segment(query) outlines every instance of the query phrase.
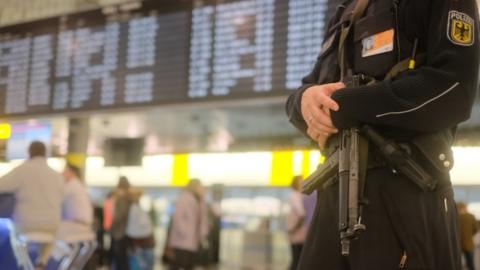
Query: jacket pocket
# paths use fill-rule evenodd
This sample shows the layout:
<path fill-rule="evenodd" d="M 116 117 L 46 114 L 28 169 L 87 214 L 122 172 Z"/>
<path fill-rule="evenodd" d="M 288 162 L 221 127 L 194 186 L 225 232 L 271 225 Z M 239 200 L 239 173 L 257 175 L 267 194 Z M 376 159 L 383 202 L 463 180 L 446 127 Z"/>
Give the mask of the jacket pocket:
<path fill-rule="evenodd" d="M 396 57 L 395 34 L 394 14 L 389 9 L 360 19 L 355 25 L 354 32 L 354 68 L 356 72 L 373 77 L 377 77 L 385 75 L 396 63 Z"/>

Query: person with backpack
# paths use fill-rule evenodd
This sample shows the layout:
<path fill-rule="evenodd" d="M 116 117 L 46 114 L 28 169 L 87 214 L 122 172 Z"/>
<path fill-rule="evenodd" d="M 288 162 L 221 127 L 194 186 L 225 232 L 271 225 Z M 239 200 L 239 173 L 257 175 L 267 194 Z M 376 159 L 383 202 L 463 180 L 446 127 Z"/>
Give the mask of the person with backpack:
<path fill-rule="evenodd" d="M 131 201 L 131 204 L 129 210 L 126 231 L 126 235 L 130 242 L 128 250 L 129 259 L 130 270 L 153 270 L 154 264 L 154 252 L 153 250 L 155 246 L 154 226 L 150 216 L 140 205 L 140 199 L 144 192 L 139 189 L 131 188 L 129 192 Z"/>
<path fill-rule="evenodd" d="M 130 192 L 131 186 L 126 176 L 120 176 L 118 186 L 114 191 L 113 199 L 114 197 L 113 217 L 110 229 L 112 256 L 112 263 L 115 270 L 129 270 L 128 254 L 129 240 L 126 234 L 129 212 L 131 204 Z"/>

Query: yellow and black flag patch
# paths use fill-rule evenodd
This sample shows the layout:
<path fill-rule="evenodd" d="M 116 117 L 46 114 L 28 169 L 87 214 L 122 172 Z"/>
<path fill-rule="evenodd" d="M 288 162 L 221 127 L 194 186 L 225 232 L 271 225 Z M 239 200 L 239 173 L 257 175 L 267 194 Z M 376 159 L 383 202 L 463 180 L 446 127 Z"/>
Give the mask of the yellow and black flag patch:
<path fill-rule="evenodd" d="M 447 35 L 451 42 L 458 45 L 465 46 L 469 46 L 473 45 L 474 41 L 474 26 L 475 24 L 473 19 L 469 16 L 467 14 L 452 10 L 449 13 L 449 18 L 448 22 Z"/>

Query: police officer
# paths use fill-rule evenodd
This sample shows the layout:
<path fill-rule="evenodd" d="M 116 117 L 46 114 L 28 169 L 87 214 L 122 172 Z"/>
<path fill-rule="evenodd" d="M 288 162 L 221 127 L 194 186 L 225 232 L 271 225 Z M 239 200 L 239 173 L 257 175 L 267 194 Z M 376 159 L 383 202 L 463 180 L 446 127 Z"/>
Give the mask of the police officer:
<path fill-rule="evenodd" d="M 365 180 L 364 202 L 361 219 L 368 229 L 351 243 L 349 257 L 342 256 L 338 231 L 338 183 L 319 188 L 316 210 L 304 248 L 298 269 L 355 270 L 419 269 L 446 270 L 461 269 L 455 205 L 448 171 L 453 165 L 451 149 L 457 124 L 469 118 L 478 82 L 479 61 L 478 18 L 475 0 L 347 0 L 340 5 L 325 31 L 325 39 L 313 71 L 304 78 L 302 87 L 288 98 L 286 108 L 290 121 L 319 145 L 327 155 L 333 152 L 338 132 L 346 128 L 368 124 L 389 139 L 405 146 L 407 152 L 425 168 L 436 182 L 434 190 L 425 192 L 403 174 L 380 162 L 368 167 Z M 346 87 L 340 80 L 356 74 L 371 78 L 370 83 L 357 87 Z M 378 156 L 370 145 L 369 162 Z"/>

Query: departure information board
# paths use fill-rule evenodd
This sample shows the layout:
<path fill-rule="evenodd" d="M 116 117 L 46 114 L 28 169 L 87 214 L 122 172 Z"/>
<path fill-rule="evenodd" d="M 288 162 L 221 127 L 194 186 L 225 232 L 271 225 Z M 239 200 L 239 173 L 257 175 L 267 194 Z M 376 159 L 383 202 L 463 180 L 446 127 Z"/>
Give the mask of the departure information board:
<path fill-rule="evenodd" d="M 287 95 L 299 86 L 302 78 L 310 71 L 319 52 L 327 19 L 333 11 L 327 0 L 252 0 L 203 2 L 195 5 L 190 1 L 169 0 L 157 1 L 142 1 L 142 7 L 133 11 L 104 14 L 102 9 L 0 28 L 0 113 L 5 116 L 31 115 L 85 111 L 203 101 L 236 99 Z"/>

